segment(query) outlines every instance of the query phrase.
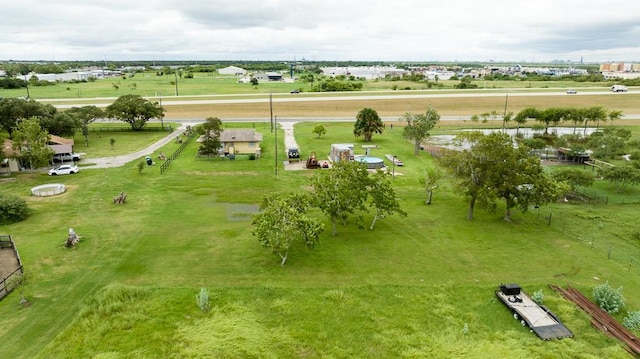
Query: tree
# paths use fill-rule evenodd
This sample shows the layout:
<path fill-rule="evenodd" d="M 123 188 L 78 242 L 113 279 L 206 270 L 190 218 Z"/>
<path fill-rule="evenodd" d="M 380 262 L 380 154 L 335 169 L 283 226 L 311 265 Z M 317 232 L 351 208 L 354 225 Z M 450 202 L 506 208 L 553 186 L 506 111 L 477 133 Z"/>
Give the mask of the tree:
<path fill-rule="evenodd" d="M 252 223 L 253 227 L 252 233 L 264 247 L 269 248 L 281 258 L 281 265 L 285 264 L 290 250 L 297 241 L 303 241 L 307 248 L 314 248 L 323 229 L 323 224 L 316 219 L 308 217 L 306 213 L 311 204 L 308 196 L 298 193 L 289 194 L 271 194 L 264 197 L 261 207 L 261 211 L 254 219 Z"/>
<path fill-rule="evenodd" d="M 259 84 L 259 80 L 257 78 L 253 77 L 250 80 L 250 84 L 254 86 L 257 86 Z"/>
<path fill-rule="evenodd" d="M 603 178 L 609 181 L 614 184 L 617 192 L 622 192 L 630 185 L 634 185 L 640 183 L 640 170 L 631 166 L 614 166 L 603 169 L 601 173 Z"/>
<path fill-rule="evenodd" d="M 89 132 L 88 125 L 98 119 L 104 117 L 104 112 L 99 108 L 95 106 L 91 105 L 89 106 L 77 107 L 73 107 L 65 112 L 76 118 L 79 122 L 85 141 L 86 146 L 89 147 L 88 138 Z"/>
<path fill-rule="evenodd" d="M 322 124 L 318 124 L 313 128 L 312 133 L 316 135 L 318 138 L 327 133 L 326 129 Z"/>
<path fill-rule="evenodd" d="M 50 139 L 48 132 L 40 127 L 38 119 L 31 118 L 21 121 L 18 125 L 13 134 L 13 149 L 19 152 L 20 156 L 28 161 L 32 172 L 37 168 L 47 166 L 53 155 L 54 151 L 47 146 Z"/>
<path fill-rule="evenodd" d="M 318 172 L 310 181 L 313 188 L 312 201 L 313 205 L 319 208 L 323 213 L 329 217 L 332 223 L 332 233 L 335 237 L 337 233 L 337 221 L 340 220 L 344 222 L 357 211 L 361 211 L 366 209 L 367 189 L 369 182 L 368 173 L 365 166 L 357 162 L 340 161 L 335 163 L 329 170 Z M 362 218 L 356 216 L 356 221 L 360 226 Z"/>
<path fill-rule="evenodd" d="M 356 137 L 363 136 L 365 142 L 370 142 L 374 133 L 382 134 L 385 126 L 382 120 L 376 111 L 370 108 L 363 108 L 357 114 L 353 132 Z"/>
<path fill-rule="evenodd" d="M 208 117 L 203 124 L 199 127 L 199 131 L 200 131 L 203 137 L 200 148 L 198 149 L 198 153 L 202 155 L 217 155 L 221 146 L 220 136 L 223 131 L 222 122 L 219 118 L 215 117 Z"/>
<path fill-rule="evenodd" d="M 427 167 L 422 178 L 421 177 L 420 182 L 425 189 L 427 193 L 427 197 L 425 200 L 425 205 L 430 205 L 432 202 L 433 191 L 437 188 L 442 177 L 442 172 L 438 166 L 431 166 Z"/>
<path fill-rule="evenodd" d="M 439 160 L 458 181 L 458 185 L 463 191 L 469 202 L 467 219 L 473 219 L 474 205 L 478 203 L 491 212 L 496 209 L 496 200 L 500 198 L 505 200 L 506 209 L 504 220 L 511 221 L 511 210 L 517 206 L 523 211 L 527 210 L 528 206 L 533 203 L 539 205 L 555 199 L 564 189 L 549 177 L 543 170 L 537 157 L 529 155 L 529 149 L 525 146 L 514 148 L 512 138 L 503 133 L 497 132 L 485 135 L 479 132 L 469 132 L 458 136 L 457 141 L 464 141 L 470 145 L 470 149 L 459 151 L 449 151 Z"/>
<path fill-rule="evenodd" d="M 129 94 L 118 97 L 111 105 L 106 107 L 106 116 L 128 123 L 134 131 L 140 131 L 151 118 L 160 118 L 164 116 L 164 109 L 156 102 L 153 103 L 145 99 L 138 95 Z"/>
<path fill-rule="evenodd" d="M 565 168 L 554 171 L 552 175 L 555 180 L 560 182 L 564 182 L 568 185 L 571 192 L 575 192 L 578 187 L 588 187 L 594 184 L 595 178 L 593 174 L 589 172 L 583 170 L 579 168 Z"/>
<path fill-rule="evenodd" d="M 13 132 L 20 121 L 29 118 L 35 118 L 40 119 L 46 117 L 51 117 L 56 112 L 56 108 L 51 105 L 44 105 L 34 100 L 28 100 L 16 98 L 4 98 L 0 100 L 0 124 L 4 130 L 8 132 L 10 138 L 13 138 Z"/>
<path fill-rule="evenodd" d="M 51 117 L 46 117 L 41 119 L 40 123 L 43 129 L 48 130 L 46 131 L 50 134 L 71 138 L 74 137 L 76 130 L 81 127 L 80 121 L 75 117 L 65 112 L 59 112 Z"/>
<path fill-rule="evenodd" d="M 625 150 L 626 141 L 631 138 L 631 134 L 630 130 L 621 128 L 604 128 L 604 130 L 592 133 L 587 144 L 593 149 L 593 155 L 605 159 L 612 158 L 621 153 Z"/>
<path fill-rule="evenodd" d="M 406 125 L 403 130 L 403 137 L 408 140 L 413 142 L 414 146 L 414 154 L 418 155 L 421 147 L 421 143 L 429 136 L 429 132 L 437 123 L 440 119 L 440 116 L 433 106 L 429 106 L 427 110 L 424 114 L 414 114 L 406 113 L 401 120 L 405 121 Z"/>
<path fill-rule="evenodd" d="M 369 229 L 373 231 L 376 221 L 387 217 L 396 213 L 402 216 L 406 216 L 408 214 L 400 208 L 400 205 L 387 174 L 379 170 L 370 178 L 370 180 L 368 192 L 371 199 L 369 206 L 375 210 L 374 218 Z"/>

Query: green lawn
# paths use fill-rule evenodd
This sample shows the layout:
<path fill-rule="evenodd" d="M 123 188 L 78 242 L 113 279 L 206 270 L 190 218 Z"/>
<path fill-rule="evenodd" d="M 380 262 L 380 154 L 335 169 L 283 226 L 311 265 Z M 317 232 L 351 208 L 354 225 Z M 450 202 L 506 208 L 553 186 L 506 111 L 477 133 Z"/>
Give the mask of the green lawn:
<path fill-rule="evenodd" d="M 638 243 L 630 234 L 637 229 L 637 205 L 611 203 L 605 206 L 560 203 L 515 215 L 513 224 L 502 221 L 502 213 L 476 212 L 476 220 L 466 221 L 466 205 L 453 186 L 444 184 L 436 190 L 432 206 L 423 205 L 425 194 L 418 181 L 424 167 L 433 161 L 426 152 L 414 157 L 411 145 L 402 140 L 398 128 L 373 137 L 374 157 L 392 153 L 404 161 L 393 181 L 407 218 L 392 217 L 377 223 L 375 231 L 357 229 L 353 222 L 339 228 L 335 238 L 326 230 L 315 250 L 295 248 L 282 268 L 278 257 L 261 247 L 250 233 L 251 216 L 265 193 L 309 190 L 307 179 L 314 171 L 285 171 L 282 165 L 275 176 L 274 136 L 263 124 L 256 129 L 264 134 L 263 157 L 257 160 L 197 160 L 195 142 L 161 175 L 157 165 L 138 172 L 135 162 L 116 169 L 85 169 L 78 174 L 54 179 L 66 185 L 69 192 L 54 198 L 29 198 L 29 188 L 53 181 L 44 174 L 22 174 L 1 183 L 0 192 L 24 195 L 34 213 L 25 221 L 0 228 L 14 237 L 29 277 L 25 292 L 32 305 L 20 308 L 16 292 L 0 302 L 1 358 L 238 358 L 398 358 L 475 358 L 498 357 L 531 358 L 628 358 L 628 354 L 615 341 L 592 328 L 586 315 L 546 287 L 549 283 L 575 286 L 589 296 L 594 285 L 608 281 L 614 287 L 623 286 L 629 310 L 640 310 L 640 267 Z M 547 304 L 575 334 L 574 338 L 544 343 L 517 322 L 493 294 L 498 284 L 518 282 L 530 293 L 543 288 Z M 296 137 L 304 159 L 312 152 L 325 157 L 332 143 L 354 143 L 358 154 L 363 152 L 361 139 L 353 139 L 351 124 L 328 123 L 326 136 L 317 139 L 311 134 L 312 122 L 296 125 Z M 203 286 L 209 289 L 213 310 L 203 314 L 195 303 L 195 296 Z M 69 250 L 63 246 L 70 226 L 82 237 L 77 247 Z M 110 200 L 122 190 L 128 194 L 126 205 L 114 205 Z M 101 142 L 92 140 L 98 154 L 110 150 Z M 603 193 L 612 193 L 606 182 L 594 187 Z M 283 132 L 279 133 L 280 160 L 284 156 Z M 629 188 L 627 195 L 640 197 L 640 188 Z M 146 136 L 136 146 L 156 141 Z M 315 210 L 315 214 L 330 228 L 329 221 Z M 170 154 L 176 146 L 171 143 L 163 152 Z M 117 139 L 116 152 L 125 140 Z"/>

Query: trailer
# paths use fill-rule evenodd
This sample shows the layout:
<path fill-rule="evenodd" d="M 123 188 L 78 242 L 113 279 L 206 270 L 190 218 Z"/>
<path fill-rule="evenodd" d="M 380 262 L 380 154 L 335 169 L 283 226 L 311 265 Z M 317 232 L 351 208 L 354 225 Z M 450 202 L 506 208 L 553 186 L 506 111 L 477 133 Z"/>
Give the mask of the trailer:
<path fill-rule="evenodd" d="M 567 328 L 564 325 L 557 316 L 544 306 L 539 304 L 534 301 L 516 284 L 502 284 L 496 292 L 496 296 L 511 310 L 515 319 L 519 320 L 523 326 L 527 326 L 543 340 L 558 339 L 562 338 L 573 337 L 573 333 Z"/>

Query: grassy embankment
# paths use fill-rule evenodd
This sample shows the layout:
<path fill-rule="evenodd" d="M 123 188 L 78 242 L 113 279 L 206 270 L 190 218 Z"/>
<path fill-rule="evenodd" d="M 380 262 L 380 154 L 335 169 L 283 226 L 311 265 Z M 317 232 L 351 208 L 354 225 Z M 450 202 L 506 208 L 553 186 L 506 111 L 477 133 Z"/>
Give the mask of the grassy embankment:
<path fill-rule="evenodd" d="M 638 243 L 633 238 L 637 205 L 607 205 L 556 204 L 516 216 L 513 223 L 502 222 L 500 213 L 488 214 L 477 210 L 475 221 L 465 221 L 466 205 L 450 183 L 437 189 L 432 206 L 423 205 L 425 194 L 417 181 L 431 158 L 425 153 L 415 157 L 398 129 L 374 136 L 375 156 L 394 152 L 404 163 L 393 183 L 408 218 L 391 217 L 378 223 L 374 231 L 356 229 L 353 223 L 338 228 L 338 237 L 325 232 L 316 250 L 294 249 L 284 267 L 250 235 L 250 219 L 264 193 L 276 191 L 306 191 L 310 171 L 280 171 L 277 179 L 274 173 L 274 137 L 264 123 L 255 125 L 265 136 L 261 160 L 195 160 L 196 143 L 191 145 L 163 176 L 157 167 L 147 167 L 139 175 L 135 162 L 121 168 L 82 171 L 79 175 L 55 178 L 70 190 L 57 198 L 29 198 L 29 187 L 52 181 L 46 175 L 22 175 L 1 185 L 0 192 L 24 195 L 35 213 L 24 222 L 0 227 L 0 231 L 14 235 L 29 277 L 26 293 L 32 306 L 19 308 L 16 293 L 0 302 L 1 336 L 0 357 L 30 358 L 69 357 L 147 358 L 164 357 L 443 357 L 477 358 L 494 357 L 628 357 L 618 344 L 592 328 L 586 315 L 545 287 L 549 283 L 577 286 L 588 294 L 594 285 L 607 281 L 624 289 L 629 309 L 640 309 L 640 268 L 628 258 L 638 258 Z M 543 288 L 547 303 L 577 336 L 573 339 L 544 343 L 512 319 L 507 310 L 494 298 L 493 289 L 502 282 L 518 282 L 530 292 Z M 311 136 L 312 123 L 296 125 L 296 137 L 304 153 L 326 154 L 331 143 L 354 142 L 359 151 L 362 141 L 352 139 L 350 124 L 327 123 L 328 135 L 318 139 Z M 201 286 L 209 289 L 213 311 L 203 314 L 194 301 Z M 63 245 L 69 226 L 83 237 L 77 248 L 67 249 Z M 113 205 L 110 199 L 122 190 L 129 194 L 126 206 Z M 611 186 L 600 182 L 594 189 L 611 196 Z M 622 195 L 639 199 L 640 190 L 635 186 Z M 92 141 L 87 154 L 94 144 L 109 152 L 104 143 Z M 551 226 L 545 218 L 553 212 Z M 609 260 L 607 248 L 615 248 Z"/>

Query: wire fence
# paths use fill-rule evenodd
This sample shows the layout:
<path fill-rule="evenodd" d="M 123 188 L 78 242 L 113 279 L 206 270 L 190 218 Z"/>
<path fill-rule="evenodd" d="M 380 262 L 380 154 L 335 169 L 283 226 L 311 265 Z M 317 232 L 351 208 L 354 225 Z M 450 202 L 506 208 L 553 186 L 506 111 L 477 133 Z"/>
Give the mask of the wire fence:
<path fill-rule="evenodd" d="M 631 228 L 608 228 L 609 224 L 604 217 L 594 215 L 592 219 L 588 224 L 584 225 L 584 218 L 580 218 L 576 217 L 575 213 L 565 213 L 558 209 L 544 210 L 537 208 L 533 212 L 537 219 L 546 225 L 562 233 L 573 240 L 592 249 L 609 260 L 616 261 L 627 271 L 633 271 L 637 273 L 640 269 L 640 259 L 636 254 L 638 245 L 640 245 L 640 231 L 635 231 Z M 605 208 L 605 203 L 599 203 L 598 208 Z M 624 231 L 631 231 L 627 233 Z"/>

